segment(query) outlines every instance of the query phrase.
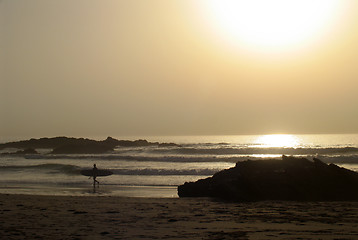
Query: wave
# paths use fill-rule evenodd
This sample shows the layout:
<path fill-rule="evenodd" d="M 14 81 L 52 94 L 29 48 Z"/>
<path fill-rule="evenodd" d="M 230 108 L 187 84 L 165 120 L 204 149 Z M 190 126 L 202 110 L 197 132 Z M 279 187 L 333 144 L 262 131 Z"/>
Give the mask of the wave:
<path fill-rule="evenodd" d="M 70 175 L 76 175 L 80 173 L 81 168 L 77 166 L 73 165 L 63 164 L 41 164 L 37 165 L 17 165 L 3 166 L 0 168 L 0 172 L 3 171 L 21 171 L 30 170 L 34 171 L 36 170 L 40 171 L 43 170 L 48 172 L 46 173 L 64 173 Z"/>
<path fill-rule="evenodd" d="M 222 169 L 156 169 L 146 168 L 144 169 L 106 169 L 112 171 L 114 175 L 143 175 L 147 176 L 152 175 L 164 176 L 173 175 L 184 175 L 205 176 L 212 175 Z M 80 175 L 80 171 L 84 169 L 74 165 L 56 164 L 39 164 L 41 165 L 21 166 L 5 166 L 0 169 L 0 172 L 9 171 L 27 171 L 25 170 L 38 171 L 45 170 L 47 173 L 52 174 L 60 173 L 70 175 Z"/>
<path fill-rule="evenodd" d="M 358 163 L 358 154 L 319 154 L 315 153 L 311 154 L 302 154 L 304 153 L 296 154 L 281 154 L 274 153 L 270 154 L 264 153 L 266 154 L 245 154 L 233 156 L 231 155 L 204 155 L 168 156 L 165 155 L 161 156 L 144 156 L 122 155 L 115 155 L 117 154 L 109 155 L 45 155 L 27 156 L 24 158 L 35 159 L 57 159 L 90 160 L 123 161 L 153 162 L 174 163 L 174 162 L 181 163 L 192 163 L 196 162 L 200 163 L 211 162 L 218 162 L 235 163 L 240 161 L 244 161 L 249 159 L 254 160 L 264 159 L 271 158 L 275 158 L 280 159 L 282 155 L 288 155 L 304 157 L 311 159 L 314 157 L 318 158 L 328 163 Z"/>
<path fill-rule="evenodd" d="M 106 154 L 42 154 L 26 155 L 27 158 L 39 158 L 43 157 L 50 158 L 59 158 L 68 157 L 83 158 L 103 156 L 110 158 L 116 156 L 129 158 L 130 156 L 147 155 L 159 155 L 163 156 L 168 155 L 184 156 L 191 155 L 201 156 L 206 155 L 210 156 L 233 155 L 244 155 L 267 154 L 290 155 L 304 155 L 327 154 L 350 154 L 354 153 L 358 154 L 358 148 L 354 147 L 339 147 L 321 148 L 317 147 L 313 148 L 290 148 L 274 147 L 270 148 L 254 147 L 223 147 L 219 145 L 215 145 L 215 147 L 206 147 L 202 145 L 195 147 L 179 147 L 157 148 L 116 149 L 114 152 Z"/>
<path fill-rule="evenodd" d="M 25 156 L 25 158 L 30 159 L 68 159 L 87 160 L 91 159 L 98 160 L 110 160 L 139 161 L 162 162 L 231 162 L 235 163 L 236 162 L 247 158 L 247 156 L 243 157 L 242 156 L 238 157 L 222 157 L 210 156 L 212 157 L 204 156 L 193 157 L 191 156 L 144 156 L 122 155 L 118 155 L 114 154 L 112 155 L 39 155 Z"/>
<path fill-rule="evenodd" d="M 223 155 L 246 154 L 276 154 L 287 155 L 292 154 L 290 155 L 315 154 L 335 154 L 354 153 L 358 153 L 358 148 L 354 147 L 348 147 L 316 148 L 287 148 L 275 147 L 269 148 L 251 147 L 243 148 L 227 147 L 205 148 L 185 147 L 187 148 L 155 149 L 150 150 L 156 153 L 170 153 L 188 155 L 188 154 L 193 155 Z"/>
<path fill-rule="evenodd" d="M 46 187 L 50 188 L 55 191 L 57 187 L 61 188 L 55 193 L 57 194 L 62 191 L 61 187 L 65 187 L 67 192 L 71 191 L 71 187 L 75 188 L 77 191 L 79 187 L 83 187 L 85 191 L 87 189 L 92 190 L 88 193 L 93 193 L 92 183 L 87 179 L 82 181 L 71 181 L 73 182 L 59 181 L 54 182 L 52 181 L 41 181 L 41 182 L 34 180 L 27 180 L 26 182 L 22 181 L 10 180 L 2 181 L 2 183 L 11 184 L 11 187 L 7 186 L 6 189 L 25 189 L 28 191 L 32 191 L 33 189 L 40 188 L 42 193 Z M 137 188 L 145 187 L 164 188 L 177 189 L 178 184 L 164 183 L 155 183 L 151 182 L 149 183 L 145 183 L 139 182 L 141 183 L 129 182 L 123 183 L 103 182 L 101 181 L 100 185 L 103 186 L 121 187 L 128 188 L 134 188 L 139 187 Z M 119 189 L 108 189 L 104 190 L 101 188 L 95 190 L 101 192 L 117 190 Z"/>
<path fill-rule="evenodd" d="M 153 176 L 154 175 L 163 176 L 174 175 L 181 176 L 185 175 L 202 176 L 207 176 L 212 175 L 221 170 L 223 169 L 187 169 L 183 170 L 171 169 L 134 169 L 130 170 L 126 169 L 118 169 L 114 170 L 110 170 L 113 171 L 115 175 L 143 175 L 147 176 L 149 175 Z"/>

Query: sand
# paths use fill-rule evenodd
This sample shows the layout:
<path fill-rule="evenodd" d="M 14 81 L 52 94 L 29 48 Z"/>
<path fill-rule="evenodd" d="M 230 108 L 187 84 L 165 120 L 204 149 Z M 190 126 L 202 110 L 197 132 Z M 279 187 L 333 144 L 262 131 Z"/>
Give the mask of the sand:
<path fill-rule="evenodd" d="M 46 196 L 24 195 L 10 195 L 0 194 L 0 239 L 7 239 L 333 239 L 358 239 L 358 202 L 324 202 L 320 203 L 286 202 L 227 203 L 208 199 L 197 198 L 177 199 L 124 198 L 120 197 L 84 196 Z"/>

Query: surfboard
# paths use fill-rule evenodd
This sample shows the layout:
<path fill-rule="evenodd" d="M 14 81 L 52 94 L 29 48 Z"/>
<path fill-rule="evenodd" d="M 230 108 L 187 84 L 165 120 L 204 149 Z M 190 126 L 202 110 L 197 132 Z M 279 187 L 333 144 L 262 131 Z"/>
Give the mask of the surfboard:
<path fill-rule="evenodd" d="M 109 176 L 113 174 L 114 173 L 109 170 L 101 169 L 97 169 L 97 177 L 105 176 Z M 93 176 L 93 169 L 89 169 L 85 170 L 81 170 L 80 173 L 85 176 Z"/>

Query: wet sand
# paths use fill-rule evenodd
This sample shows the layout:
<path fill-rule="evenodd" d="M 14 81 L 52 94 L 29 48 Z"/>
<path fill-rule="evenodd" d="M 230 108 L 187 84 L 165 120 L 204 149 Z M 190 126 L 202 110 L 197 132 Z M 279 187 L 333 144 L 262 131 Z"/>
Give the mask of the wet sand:
<path fill-rule="evenodd" d="M 267 202 L 245 203 L 228 203 L 199 198 L 173 199 L 157 198 L 132 198 L 93 196 L 93 197 L 17 195 L 0 194 L 0 233 L 1 239 L 326 239 L 357 239 L 358 233 L 358 202 Z"/>

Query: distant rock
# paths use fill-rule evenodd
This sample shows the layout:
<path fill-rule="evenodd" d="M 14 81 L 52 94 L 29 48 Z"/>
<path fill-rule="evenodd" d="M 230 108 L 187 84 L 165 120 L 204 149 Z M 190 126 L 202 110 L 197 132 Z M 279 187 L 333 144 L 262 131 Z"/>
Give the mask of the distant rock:
<path fill-rule="evenodd" d="M 27 148 L 27 149 L 20 151 L 22 150 L 17 151 L 16 154 L 39 154 L 36 150 L 31 148 Z"/>
<path fill-rule="evenodd" d="M 28 149 L 16 151 L 17 152 L 5 153 L 1 154 L 4 155 L 23 155 L 32 154 L 30 155 L 35 154 L 40 154 L 37 151 L 31 148 L 28 148 Z"/>
<path fill-rule="evenodd" d="M 179 146 L 173 143 L 166 143 L 150 142 L 141 139 L 133 141 L 125 140 L 119 140 L 109 137 L 102 141 L 98 141 L 90 139 L 80 138 L 58 137 L 48 138 L 33 139 L 14 142 L 11 142 L 0 144 L 0 150 L 8 148 L 27 149 L 53 149 L 52 154 L 92 154 L 105 153 L 111 151 L 116 147 L 138 147 L 153 146 L 162 147 Z"/>
<path fill-rule="evenodd" d="M 281 161 L 276 159 L 238 162 L 235 167 L 221 171 L 208 178 L 199 180 L 195 182 L 186 183 L 178 187 L 178 195 L 181 197 L 211 197 L 234 201 L 284 200 L 301 201 L 358 201 L 358 173 L 337 166 L 333 164 L 328 165 L 317 159 L 313 161 L 303 158 L 296 158 L 283 156 Z"/>
<path fill-rule="evenodd" d="M 112 151 L 113 151 L 113 147 L 104 144 L 98 143 L 91 143 L 89 144 L 81 144 L 83 145 L 77 144 L 78 145 L 74 144 L 64 145 L 56 148 L 49 154 L 95 154 L 106 153 Z"/>
<path fill-rule="evenodd" d="M 158 143 L 156 144 L 160 147 L 179 147 L 180 145 L 173 143 Z"/>
<path fill-rule="evenodd" d="M 119 145 L 119 140 L 115 139 L 111 137 L 107 137 L 107 139 L 101 142 L 104 144 L 110 146 L 115 147 Z"/>
<path fill-rule="evenodd" d="M 45 138 L 35 139 L 33 138 L 29 140 L 25 140 L 21 141 L 11 142 L 0 144 L 0 149 L 10 148 L 27 149 L 25 148 L 40 149 L 53 149 L 60 146 L 74 144 L 79 145 L 95 143 L 98 141 L 83 138 L 79 138 L 59 137 L 55 137 L 53 138 Z"/>
<path fill-rule="evenodd" d="M 155 144 L 149 142 L 146 140 L 139 139 L 139 140 L 132 141 L 126 140 L 119 140 L 118 142 L 118 146 L 127 147 L 133 147 L 150 146 Z"/>

